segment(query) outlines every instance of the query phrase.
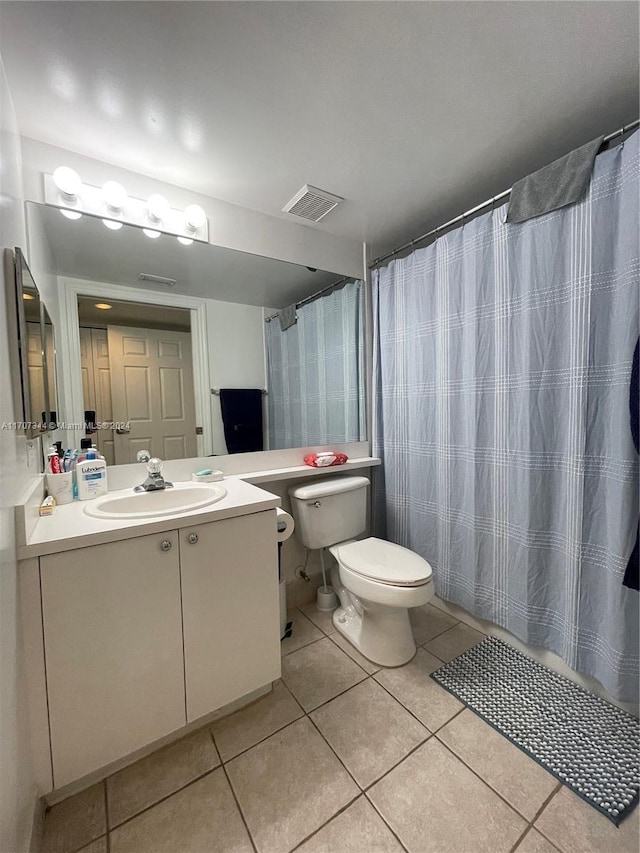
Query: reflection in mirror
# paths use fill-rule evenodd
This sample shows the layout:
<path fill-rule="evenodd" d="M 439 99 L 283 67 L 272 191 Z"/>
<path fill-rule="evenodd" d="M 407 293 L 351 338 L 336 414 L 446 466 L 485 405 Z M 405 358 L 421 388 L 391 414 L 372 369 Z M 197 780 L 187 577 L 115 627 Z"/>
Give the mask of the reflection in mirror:
<path fill-rule="evenodd" d="M 272 449 L 340 443 L 363 440 L 365 435 L 366 415 L 364 393 L 364 333 L 363 282 L 348 281 L 298 306 L 295 316 L 283 320 L 284 313 L 267 317 L 267 341 L 269 393 L 269 442 Z"/>
<path fill-rule="evenodd" d="M 31 437 L 57 428 L 54 331 L 51 319 L 41 299 L 34 279 L 21 251 L 16 248 L 16 289 L 20 359 L 21 363 L 22 404 L 27 437 Z"/>
<path fill-rule="evenodd" d="M 69 334 L 80 333 L 79 347 L 62 340 L 71 370 L 64 400 L 71 400 L 75 418 L 79 418 L 81 406 L 96 422 L 129 422 L 129 432 L 99 431 L 91 435 L 111 464 L 133 461 L 138 450 L 145 449 L 166 459 L 365 440 L 362 285 L 332 273 L 199 242 L 185 245 L 167 234 L 151 241 L 140 228 L 126 224 L 116 231 L 106 228 L 100 219 L 84 214 L 76 220 L 66 219 L 57 208 L 27 203 L 28 226 L 43 235 L 49 249 L 48 270 L 61 314 L 71 317 L 77 303 L 79 323 Z M 283 331 L 279 319 L 264 322 L 285 309 L 295 316 L 294 324 Z M 112 308 L 98 309 L 96 303 L 107 303 Z"/>
<path fill-rule="evenodd" d="M 137 453 L 143 449 L 165 460 L 197 456 L 196 424 L 191 343 L 190 312 L 184 309 L 127 302 L 96 302 L 96 298 L 78 297 L 78 308 L 85 430 L 109 464 L 124 464 L 136 461 Z"/>

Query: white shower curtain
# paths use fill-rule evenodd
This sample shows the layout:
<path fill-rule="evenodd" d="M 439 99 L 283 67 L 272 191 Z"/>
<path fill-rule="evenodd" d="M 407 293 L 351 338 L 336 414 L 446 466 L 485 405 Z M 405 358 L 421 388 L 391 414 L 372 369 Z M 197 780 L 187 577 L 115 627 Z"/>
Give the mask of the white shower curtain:
<path fill-rule="evenodd" d="M 506 206 L 486 214 L 375 273 L 373 284 L 374 319 L 374 454 L 383 458 L 384 472 L 376 488 L 375 512 L 378 532 L 417 551 L 432 564 L 438 595 L 506 628 L 524 641 L 553 650 L 575 669 L 595 676 L 616 698 L 638 702 L 638 592 L 621 585 L 638 520 L 638 461 L 629 426 L 629 385 L 632 357 L 639 330 L 638 133 L 621 145 L 598 156 L 587 198 L 581 203 L 518 225 L 505 225 Z"/>
<path fill-rule="evenodd" d="M 351 281 L 340 288 L 301 306 L 297 311 L 297 322 L 283 332 L 277 318 L 268 323 L 266 332 L 268 371 L 269 448 L 274 449 L 352 442 L 364 440 L 366 419 L 363 364 L 364 317 L 361 281 Z"/>

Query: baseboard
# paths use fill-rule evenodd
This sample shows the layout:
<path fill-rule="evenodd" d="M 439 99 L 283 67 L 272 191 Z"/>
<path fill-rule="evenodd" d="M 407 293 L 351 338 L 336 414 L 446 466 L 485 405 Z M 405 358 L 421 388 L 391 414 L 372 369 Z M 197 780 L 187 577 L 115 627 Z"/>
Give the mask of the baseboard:
<path fill-rule="evenodd" d="M 44 820 L 46 809 L 46 805 L 44 799 L 37 797 L 34 804 L 34 810 L 32 824 L 31 835 L 28 853 L 41 853 L 44 827 Z"/>

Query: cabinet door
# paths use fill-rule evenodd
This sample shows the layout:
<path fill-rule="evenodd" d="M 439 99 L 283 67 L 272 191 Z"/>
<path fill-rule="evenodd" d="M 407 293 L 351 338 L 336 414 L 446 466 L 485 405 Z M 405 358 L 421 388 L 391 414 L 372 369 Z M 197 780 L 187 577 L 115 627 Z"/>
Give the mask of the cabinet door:
<path fill-rule="evenodd" d="M 280 673 L 279 608 L 276 527 L 275 511 L 270 510 L 249 515 L 196 526 L 180 530 L 180 540 L 187 707 L 187 717 L 190 722 L 239 698 L 278 678 Z"/>
<path fill-rule="evenodd" d="M 184 677 L 180 601 L 179 552 L 177 530 L 43 557 L 40 561 L 46 666 L 54 782 L 56 789 L 185 725 Z"/>

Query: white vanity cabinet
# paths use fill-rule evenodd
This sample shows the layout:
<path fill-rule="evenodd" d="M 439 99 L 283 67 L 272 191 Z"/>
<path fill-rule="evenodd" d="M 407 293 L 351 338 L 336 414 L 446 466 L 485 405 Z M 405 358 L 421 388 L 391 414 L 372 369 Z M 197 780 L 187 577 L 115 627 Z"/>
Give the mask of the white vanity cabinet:
<path fill-rule="evenodd" d="M 184 682 L 178 532 L 172 531 L 40 557 L 43 628 L 54 786 L 58 788 L 185 726 Z"/>
<path fill-rule="evenodd" d="M 275 508 L 186 526 L 161 532 L 39 556 L 39 562 L 24 564 L 23 602 L 28 652 L 31 661 L 29 691 L 34 700 L 33 725 L 42 794 L 88 777 L 99 778 L 104 768 L 123 765 L 132 754 L 162 740 L 181 735 L 188 724 L 215 715 L 223 706 L 249 699 L 280 676 L 279 599 Z"/>
<path fill-rule="evenodd" d="M 219 708 L 252 691 L 257 686 L 280 677 L 280 649 L 277 550 L 274 534 L 275 522 L 273 511 L 251 515 L 251 525 L 242 516 L 179 530 L 182 588 L 187 721 L 196 720 L 214 708 Z"/>

